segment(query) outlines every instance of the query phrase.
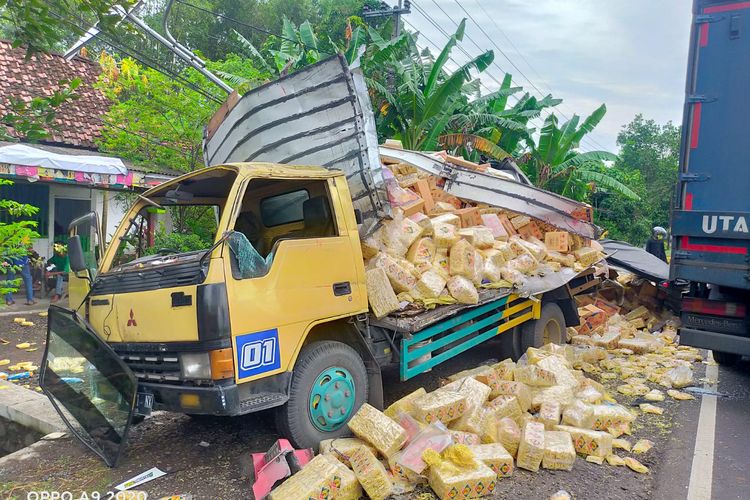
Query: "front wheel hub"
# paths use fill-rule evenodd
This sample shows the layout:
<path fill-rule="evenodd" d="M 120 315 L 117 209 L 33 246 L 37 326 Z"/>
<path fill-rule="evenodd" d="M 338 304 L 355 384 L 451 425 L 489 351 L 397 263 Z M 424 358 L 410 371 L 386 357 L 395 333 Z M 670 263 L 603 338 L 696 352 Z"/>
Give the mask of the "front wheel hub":
<path fill-rule="evenodd" d="M 311 389 L 309 410 L 312 423 L 319 430 L 326 432 L 332 432 L 341 427 L 349 418 L 353 412 L 355 401 L 355 386 L 353 378 L 349 371 L 340 367 L 332 367 L 323 371 L 316 379 Z"/>

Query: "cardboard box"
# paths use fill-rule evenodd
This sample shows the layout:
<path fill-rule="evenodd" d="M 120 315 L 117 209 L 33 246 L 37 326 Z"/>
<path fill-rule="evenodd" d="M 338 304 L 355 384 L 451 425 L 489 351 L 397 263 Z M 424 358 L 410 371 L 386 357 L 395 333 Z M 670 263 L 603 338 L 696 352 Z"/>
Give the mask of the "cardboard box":
<path fill-rule="evenodd" d="M 413 201 L 405 203 L 399 207 L 403 212 L 403 215 L 407 217 L 419 212 L 425 212 L 425 201 L 422 199 L 418 199 Z"/>
<path fill-rule="evenodd" d="M 544 239 L 545 245 L 547 246 L 548 250 L 553 251 L 561 252 L 565 253 L 569 251 L 570 244 L 569 233 L 563 231 L 545 232 Z"/>
<path fill-rule="evenodd" d="M 454 196 L 449 194 L 441 189 L 436 188 L 431 190 L 431 195 L 434 202 L 439 202 L 437 201 L 448 203 L 455 207 L 456 209 L 460 209 L 462 205 L 462 201 L 458 198 Z"/>
<path fill-rule="evenodd" d="M 474 226 L 482 225 L 482 220 L 481 215 L 476 207 L 470 207 L 457 210 L 454 213 L 459 216 L 463 228 L 466 228 Z"/>
<path fill-rule="evenodd" d="M 518 233 L 506 214 L 498 214 L 498 217 L 506 232 L 508 236 L 512 236 L 518 234 Z"/>
<path fill-rule="evenodd" d="M 559 470 L 572 470 L 576 457 L 576 451 L 573 444 L 571 436 L 568 432 L 560 431 L 545 431 L 545 443 L 544 454 L 542 462 L 542 467 L 546 469 Z"/>
<path fill-rule="evenodd" d="M 482 220 L 482 224 L 487 227 L 491 230 L 495 239 L 507 240 L 509 236 L 505 228 L 496 214 L 492 213 L 479 213 Z"/>
<path fill-rule="evenodd" d="M 588 305 L 578 309 L 580 319 L 581 323 L 579 327 L 576 328 L 579 334 L 591 334 L 591 332 L 606 322 L 608 317 L 605 312 L 592 304 L 593 305 Z"/>
<path fill-rule="evenodd" d="M 417 193 L 424 202 L 424 209 L 427 214 L 434 208 L 435 202 L 432 195 L 430 186 L 427 179 L 420 179 L 412 184 L 411 188 Z"/>
<path fill-rule="evenodd" d="M 615 315 L 620 313 L 621 308 L 611 303 L 599 298 L 594 301 L 593 305 L 599 309 L 605 312 L 605 313 L 609 318 Z"/>
<path fill-rule="evenodd" d="M 537 239 L 541 241 L 544 239 L 544 234 L 536 222 L 532 221 L 527 224 L 519 228 L 518 229 L 518 234 L 527 239 L 532 237 Z"/>

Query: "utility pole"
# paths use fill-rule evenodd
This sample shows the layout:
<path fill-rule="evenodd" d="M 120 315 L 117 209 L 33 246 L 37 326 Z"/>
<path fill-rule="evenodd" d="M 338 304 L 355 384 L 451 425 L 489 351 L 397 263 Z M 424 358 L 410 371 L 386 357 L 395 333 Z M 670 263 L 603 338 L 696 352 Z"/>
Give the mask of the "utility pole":
<path fill-rule="evenodd" d="M 392 39 L 397 38 L 400 34 L 401 29 L 400 20 L 401 15 L 410 13 L 411 4 L 410 0 L 399 0 L 398 5 L 391 7 L 385 1 L 381 2 L 378 9 L 372 10 L 369 6 L 365 5 L 363 9 L 363 19 L 371 19 L 385 17 L 394 17 L 394 26 L 392 34 Z"/>

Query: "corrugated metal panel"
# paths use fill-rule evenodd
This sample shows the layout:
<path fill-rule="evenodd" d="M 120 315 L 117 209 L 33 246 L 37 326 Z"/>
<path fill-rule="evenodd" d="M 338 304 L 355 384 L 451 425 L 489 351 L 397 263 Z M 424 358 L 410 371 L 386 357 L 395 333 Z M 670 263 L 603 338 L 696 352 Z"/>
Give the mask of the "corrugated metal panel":
<path fill-rule="evenodd" d="M 305 68 L 291 75 L 252 90 L 237 100 L 213 133 L 204 135 L 204 156 L 207 166 L 231 162 L 258 161 L 305 165 L 316 165 L 345 172 L 356 208 L 361 210 L 370 227 L 388 211 L 383 185 L 382 172 L 377 154 L 377 140 L 371 106 L 362 75 L 358 70 L 349 70 L 344 57 L 339 55 Z"/>
<path fill-rule="evenodd" d="M 446 179 L 444 190 L 457 197 L 508 209 L 512 211 L 532 216 L 561 229 L 595 240 L 600 235 L 600 229 L 594 224 L 578 218 L 576 214 L 585 213 L 588 207 L 584 204 L 527 184 L 449 165 L 429 154 L 411 151 L 380 147 L 381 156 L 409 163 L 421 169 Z"/>

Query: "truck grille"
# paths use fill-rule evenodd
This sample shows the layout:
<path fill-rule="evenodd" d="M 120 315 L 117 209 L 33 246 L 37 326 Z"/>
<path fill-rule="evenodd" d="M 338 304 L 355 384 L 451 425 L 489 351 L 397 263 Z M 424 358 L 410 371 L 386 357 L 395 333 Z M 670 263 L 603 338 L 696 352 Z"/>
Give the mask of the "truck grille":
<path fill-rule="evenodd" d="M 114 349 L 120 357 L 134 373 L 139 381 L 171 383 L 180 382 L 180 367 L 179 358 L 176 353 L 154 352 L 141 352 L 125 351 Z"/>
<path fill-rule="evenodd" d="M 192 260 L 158 267 L 101 274 L 95 282 L 91 291 L 91 296 L 126 293 L 178 287 L 199 284 L 204 280 L 200 261 L 196 258 Z"/>

